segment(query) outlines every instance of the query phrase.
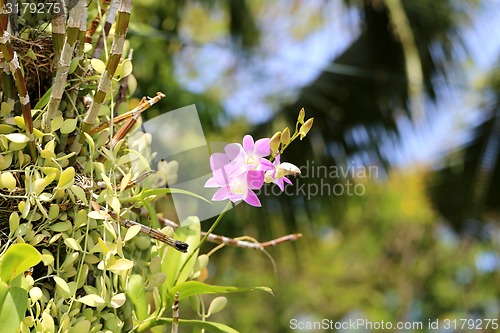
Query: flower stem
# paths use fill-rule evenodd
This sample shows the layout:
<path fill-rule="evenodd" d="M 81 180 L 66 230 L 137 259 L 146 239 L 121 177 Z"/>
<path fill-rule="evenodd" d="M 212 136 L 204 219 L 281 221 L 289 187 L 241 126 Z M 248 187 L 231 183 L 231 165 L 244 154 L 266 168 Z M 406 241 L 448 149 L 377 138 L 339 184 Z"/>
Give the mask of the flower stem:
<path fill-rule="evenodd" d="M 207 239 L 221 220 L 227 210 L 231 205 L 231 201 L 229 201 L 223 211 L 219 215 L 216 220 L 209 229 L 206 233 L 204 237 L 203 237 L 195 248 L 191 251 L 190 252 L 187 259 L 183 263 L 179 272 L 183 272 L 184 269 L 187 264 L 191 259 L 196 252 L 198 251 L 201 246 Z M 177 284 L 178 278 L 181 274 L 179 273 L 176 278 L 173 285 L 175 286 Z"/>

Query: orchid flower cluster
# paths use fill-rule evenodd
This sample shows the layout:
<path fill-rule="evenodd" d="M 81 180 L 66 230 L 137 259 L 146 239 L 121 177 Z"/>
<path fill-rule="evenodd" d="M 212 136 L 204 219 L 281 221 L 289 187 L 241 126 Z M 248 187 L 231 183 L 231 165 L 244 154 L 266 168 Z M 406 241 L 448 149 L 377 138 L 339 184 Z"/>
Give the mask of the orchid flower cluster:
<path fill-rule="evenodd" d="M 285 184 L 293 184 L 286 176 L 294 176 L 300 174 L 299 168 L 293 164 L 286 162 L 281 162 L 281 155 L 288 145 L 299 136 L 301 141 L 307 134 L 313 125 L 313 117 L 304 122 L 305 113 L 303 108 L 299 113 L 294 135 L 290 136 L 288 127 L 281 131 L 277 132 L 270 138 L 263 138 L 256 141 L 251 135 L 245 135 L 242 144 L 236 143 L 231 143 L 225 146 L 224 153 L 213 153 L 210 158 L 210 164 L 213 175 L 206 183 L 205 187 L 220 188 L 212 197 L 212 201 L 220 201 L 228 199 L 233 203 L 244 201 L 252 206 L 261 207 L 261 202 L 254 191 L 259 190 L 267 183 L 274 183 L 284 192 Z"/>

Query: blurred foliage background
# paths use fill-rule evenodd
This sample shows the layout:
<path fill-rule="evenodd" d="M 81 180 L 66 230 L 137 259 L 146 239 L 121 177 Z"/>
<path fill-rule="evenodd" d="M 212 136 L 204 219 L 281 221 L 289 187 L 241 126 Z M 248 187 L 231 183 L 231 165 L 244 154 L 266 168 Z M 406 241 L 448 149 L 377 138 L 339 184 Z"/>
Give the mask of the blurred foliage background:
<path fill-rule="evenodd" d="M 135 51 L 133 61 L 139 89 L 137 97 L 165 92 L 161 113 L 195 103 L 208 141 L 239 142 L 245 132 L 264 137 L 293 124 L 301 107 L 316 121 L 308 137 L 287 150 L 285 159 L 310 171 L 323 167 L 333 170 L 375 167 L 377 172 L 369 176 L 308 173 L 294 180 L 296 190 L 293 194 L 261 195 L 263 209 L 241 206 L 228 212 L 216 233 L 234 237 L 248 235 L 262 241 L 297 231 L 305 236 L 297 242 L 284 244 L 269 251 L 277 265 L 276 273 L 270 260 L 260 252 L 228 247 L 214 254 L 218 266 L 211 267 L 208 279 L 215 284 L 266 285 L 274 289 L 276 296 L 254 293 L 229 297 L 229 307 L 217 316 L 224 322 L 244 332 L 289 332 L 291 319 L 306 320 L 365 318 L 372 321 L 422 321 L 450 318 L 500 318 L 499 283 L 500 143 L 500 86 L 498 64 L 500 54 L 499 1 L 459 0 L 294 0 L 246 0 L 174 1 L 145 0 L 134 3 L 129 38 Z M 362 195 L 334 194 L 332 188 L 346 189 L 347 183 L 356 184 Z"/>

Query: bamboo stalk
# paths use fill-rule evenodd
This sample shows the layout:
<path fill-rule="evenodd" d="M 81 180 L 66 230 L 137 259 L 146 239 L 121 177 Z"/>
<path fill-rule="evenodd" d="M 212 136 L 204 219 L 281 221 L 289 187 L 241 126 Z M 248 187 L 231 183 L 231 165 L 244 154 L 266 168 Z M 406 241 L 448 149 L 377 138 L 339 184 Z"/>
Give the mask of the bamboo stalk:
<path fill-rule="evenodd" d="M 118 12 L 115 29 L 115 34 L 109 57 L 107 61 L 105 70 L 102 74 L 92 103 L 83 121 L 81 132 L 82 132 L 75 140 L 70 150 L 78 154 L 83 146 L 84 137 L 83 132 L 88 133 L 93 127 L 98 114 L 99 110 L 102 105 L 107 94 L 117 67 L 121 58 L 126 35 L 129 23 L 132 0 L 121 0 Z"/>
<path fill-rule="evenodd" d="M 7 30 L 8 22 L 8 12 L 6 6 L 6 0 L 0 0 L 0 50 L 2 53 L 7 67 L 3 69 L 6 70 L 13 75 L 19 98 L 21 105 L 22 113 L 30 143 L 30 152 L 33 158 L 34 157 L 35 151 L 33 129 L 33 121 L 31 113 L 31 108 L 30 101 L 26 86 L 26 82 L 21 70 L 17 54 L 14 50 L 12 45 L 10 42 L 10 35 Z"/>
<path fill-rule="evenodd" d="M 59 60 L 61 55 L 64 43 L 66 32 L 66 15 L 65 0 L 55 0 L 53 4 L 52 13 L 52 18 L 51 22 L 52 26 L 52 37 L 54 52 L 54 59 Z M 58 64 L 58 60 L 55 63 L 55 68 L 57 71 Z M 54 13 L 58 9 L 61 11 L 58 13 Z"/>
<path fill-rule="evenodd" d="M 88 12 L 86 10 L 81 16 L 80 20 L 79 33 L 77 44 L 77 49 L 78 49 L 76 58 L 78 58 L 78 63 L 83 59 L 84 53 L 85 36 L 87 27 Z M 79 83 L 75 83 L 72 88 L 69 94 L 69 100 L 71 101 L 68 105 L 66 110 L 65 117 L 67 119 L 71 118 L 75 118 L 75 106 L 77 102 L 78 92 L 78 87 Z M 68 140 L 69 134 L 61 134 L 59 146 L 63 152 L 64 151 Z M 81 77 L 83 74 L 83 69 L 80 67 L 78 67 L 75 72 L 77 77 Z"/>
<path fill-rule="evenodd" d="M 48 106 L 47 116 L 45 124 L 45 133 L 51 133 L 51 121 L 55 118 L 64 92 L 69 69 L 73 56 L 74 49 L 80 33 L 81 18 L 87 11 L 84 0 L 79 0 L 77 4 L 70 10 L 67 25 L 67 32 L 64 44 L 59 61 L 59 65 L 55 77 L 53 84 L 53 88 L 50 100 Z"/>

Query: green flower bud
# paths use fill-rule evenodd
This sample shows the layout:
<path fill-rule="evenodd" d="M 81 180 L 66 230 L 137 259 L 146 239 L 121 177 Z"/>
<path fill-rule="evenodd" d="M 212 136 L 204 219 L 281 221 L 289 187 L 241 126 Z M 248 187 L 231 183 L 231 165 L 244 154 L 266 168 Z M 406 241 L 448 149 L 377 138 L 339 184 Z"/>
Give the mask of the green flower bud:
<path fill-rule="evenodd" d="M 281 136 L 280 140 L 283 145 L 288 145 L 290 142 L 290 132 L 288 128 L 289 127 L 286 127 L 281 134 Z"/>
<path fill-rule="evenodd" d="M 305 112 L 304 108 L 302 108 L 299 112 L 298 119 L 298 123 L 303 124 L 304 124 Z"/>
<path fill-rule="evenodd" d="M 300 140 L 302 140 L 307 134 L 310 130 L 313 124 L 314 118 L 309 118 L 299 130 Z"/>
<path fill-rule="evenodd" d="M 271 154 L 273 154 L 277 152 L 278 151 L 281 140 L 281 135 L 283 134 L 279 131 L 272 136 L 270 140 L 270 144 Z"/>

